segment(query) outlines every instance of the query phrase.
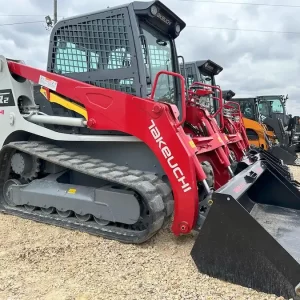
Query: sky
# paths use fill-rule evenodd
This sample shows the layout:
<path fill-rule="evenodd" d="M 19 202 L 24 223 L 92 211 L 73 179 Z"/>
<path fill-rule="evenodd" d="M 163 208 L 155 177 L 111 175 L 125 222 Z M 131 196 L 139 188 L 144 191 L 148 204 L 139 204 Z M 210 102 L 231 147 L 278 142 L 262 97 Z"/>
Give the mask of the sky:
<path fill-rule="evenodd" d="M 182 55 L 188 61 L 208 59 L 212 60 L 224 68 L 222 72 L 215 78 L 223 90 L 231 89 L 236 93 L 236 97 L 252 97 L 260 95 L 288 94 L 289 98 L 287 104 L 288 112 L 300 116 L 300 20 L 299 16 L 300 10 L 299 0 L 236 0 L 226 1 L 232 3 L 221 3 L 226 0 L 215 0 L 220 3 L 200 2 L 202 0 L 161 0 L 164 4 L 176 13 L 188 25 L 176 40 L 176 44 L 178 55 Z M 24 60 L 28 65 L 46 70 L 48 52 L 49 38 L 51 30 L 47 29 L 44 16 L 53 14 L 53 1 L 33 0 L 0 0 L 1 8 L 0 19 L 0 54 L 10 58 Z M 58 19 L 99 10 L 130 2 L 125 0 L 58 0 Z M 237 4 L 242 2 L 255 4 L 260 3 L 271 5 L 299 5 L 299 7 L 284 7 Z M 41 22 L 15 25 L 1 25 L 15 23 L 32 22 Z M 198 27 L 213 27 L 216 29 L 202 28 Z M 28 15 L 26 16 L 8 16 L 10 15 Z M 295 32 L 293 33 L 278 33 L 280 32 Z M 264 31 L 278 31 L 276 33 Z M 227 30 L 230 28 L 239 30 Z"/>

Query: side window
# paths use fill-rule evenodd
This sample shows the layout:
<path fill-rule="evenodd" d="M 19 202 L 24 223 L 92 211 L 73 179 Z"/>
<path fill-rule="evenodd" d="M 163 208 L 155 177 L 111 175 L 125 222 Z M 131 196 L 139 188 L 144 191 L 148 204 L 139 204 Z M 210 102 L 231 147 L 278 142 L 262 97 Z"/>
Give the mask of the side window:
<path fill-rule="evenodd" d="M 240 108 L 242 113 L 245 117 L 250 119 L 254 119 L 254 116 L 253 107 L 251 103 L 245 101 L 241 101 L 240 104 Z"/>
<path fill-rule="evenodd" d="M 131 66 L 131 57 L 130 53 L 127 52 L 125 48 L 119 48 L 110 53 L 107 66 L 107 69 L 115 69 L 126 68 Z M 132 86 L 133 84 L 133 79 L 127 79 L 123 80 L 120 80 L 120 82 L 119 84 L 123 86 Z"/>
<path fill-rule="evenodd" d="M 90 68 L 95 70 L 98 69 L 99 57 L 99 55 L 97 53 L 93 52 L 89 52 L 90 54 Z"/>
<path fill-rule="evenodd" d="M 136 63 L 131 59 L 136 52 L 131 28 L 127 18 L 129 18 L 128 9 L 124 7 L 113 11 L 94 14 L 84 19 L 76 17 L 65 21 L 55 30 L 51 36 L 53 46 L 48 57 L 48 68 L 53 72 L 83 80 L 89 84 L 109 89 L 118 90 L 132 94 L 140 94 L 140 86 L 136 91 L 137 82 L 139 78 L 138 74 L 131 69 Z"/>
<path fill-rule="evenodd" d="M 187 78 L 187 82 L 189 88 L 192 84 L 193 84 L 195 80 L 193 75 L 188 75 Z"/>
<path fill-rule="evenodd" d="M 55 71 L 62 74 L 69 73 L 87 72 L 89 65 L 91 69 L 97 69 L 99 59 L 99 55 L 94 52 L 89 52 L 85 49 L 80 47 L 73 43 L 63 41 L 59 41 L 56 53 L 55 66 Z"/>
<path fill-rule="evenodd" d="M 55 65 L 55 72 L 60 74 L 75 73 L 95 71 L 99 69 L 99 55 L 95 52 L 89 51 L 83 47 L 79 47 L 75 44 L 70 42 L 60 41 L 57 48 L 56 52 Z M 131 56 L 129 52 L 126 52 L 126 48 L 119 48 L 109 53 L 107 61 L 105 65 L 106 69 L 112 70 L 117 69 L 123 68 L 127 68 L 131 66 Z M 123 90 L 127 88 L 127 87 L 132 88 L 134 83 L 133 77 L 128 79 L 123 79 L 118 81 L 119 89 Z"/>
<path fill-rule="evenodd" d="M 117 50 L 111 51 L 108 60 L 107 69 L 115 69 L 126 68 L 131 66 L 131 57 L 130 53 L 127 52 L 125 48 L 118 48 Z"/>
<path fill-rule="evenodd" d="M 196 80 L 195 79 L 195 77 L 196 77 L 194 73 L 193 72 L 193 68 L 189 66 L 185 68 L 187 69 L 186 70 L 187 84 L 189 88 Z M 184 75 L 183 73 L 182 75 Z"/>
<path fill-rule="evenodd" d="M 272 111 L 275 113 L 283 113 L 283 107 L 281 102 L 279 101 L 281 100 L 273 100 L 271 106 L 272 104 Z"/>
<path fill-rule="evenodd" d="M 259 103 L 259 112 L 264 115 L 267 116 L 268 116 L 268 112 L 267 107 L 264 103 Z"/>

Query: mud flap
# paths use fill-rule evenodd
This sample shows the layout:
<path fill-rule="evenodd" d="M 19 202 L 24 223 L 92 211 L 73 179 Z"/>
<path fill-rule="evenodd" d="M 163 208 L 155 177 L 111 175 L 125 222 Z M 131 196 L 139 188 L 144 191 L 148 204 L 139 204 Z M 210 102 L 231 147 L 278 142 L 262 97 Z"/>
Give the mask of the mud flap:
<path fill-rule="evenodd" d="M 298 159 L 296 152 L 289 148 L 285 148 L 278 145 L 276 145 L 269 149 L 270 153 L 271 153 L 275 156 L 280 159 L 285 163 L 283 164 L 298 166 L 300 166 L 300 162 Z"/>
<path fill-rule="evenodd" d="M 280 176 L 272 172 L 265 163 L 259 160 L 236 176 L 224 186 L 212 194 L 213 204 L 208 208 L 198 236 L 191 252 L 192 257 L 199 271 L 213 277 L 271 294 L 297 299 L 296 295 L 300 296 L 300 201 L 299 192 L 288 188 Z"/>

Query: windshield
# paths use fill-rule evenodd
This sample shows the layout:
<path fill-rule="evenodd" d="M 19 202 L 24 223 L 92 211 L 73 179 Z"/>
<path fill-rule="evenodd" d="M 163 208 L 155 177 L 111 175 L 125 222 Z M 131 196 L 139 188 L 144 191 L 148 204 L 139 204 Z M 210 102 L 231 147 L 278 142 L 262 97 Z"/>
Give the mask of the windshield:
<path fill-rule="evenodd" d="M 283 107 L 281 101 L 279 99 L 275 99 L 270 101 L 271 107 L 271 111 L 274 113 L 284 113 Z"/>
<path fill-rule="evenodd" d="M 270 103 L 267 101 L 263 101 L 265 102 L 260 102 L 258 106 L 259 112 L 262 116 L 266 118 L 266 117 L 270 117 L 271 113 L 270 107 Z"/>
<path fill-rule="evenodd" d="M 284 109 L 282 104 L 280 100 L 278 99 L 269 99 L 271 100 L 266 100 L 260 101 L 259 106 L 259 113 L 267 117 L 272 117 L 272 113 L 284 113 Z"/>
<path fill-rule="evenodd" d="M 170 40 L 148 26 L 144 24 L 142 24 L 143 35 L 141 39 L 145 66 L 146 66 L 147 77 L 151 80 L 151 84 L 148 82 L 147 89 L 147 93 L 150 94 L 152 89 L 152 85 L 153 85 L 156 74 L 160 71 L 174 71 L 173 64 L 174 58 L 172 53 L 171 42 Z M 176 101 L 174 93 L 175 78 L 173 76 L 161 75 L 158 82 L 155 95 L 155 99 L 165 101 L 176 105 Z"/>
<path fill-rule="evenodd" d="M 203 72 L 201 72 L 198 68 L 199 74 L 199 81 L 204 84 L 213 86 L 213 76 L 211 75 L 207 75 Z M 210 113 L 214 113 L 217 109 L 218 105 L 217 106 L 216 100 L 213 99 L 213 95 L 209 95 L 208 97 L 207 95 L 208 100 L 207 102 L 208 104 Z M 208 87 L 204 87 L 204 89 L 210 90 L 214 90 L 212 91 L 215 92 L 216 97 L 217 95 L 217 91 L 212 89 L 213 88 Z"/>

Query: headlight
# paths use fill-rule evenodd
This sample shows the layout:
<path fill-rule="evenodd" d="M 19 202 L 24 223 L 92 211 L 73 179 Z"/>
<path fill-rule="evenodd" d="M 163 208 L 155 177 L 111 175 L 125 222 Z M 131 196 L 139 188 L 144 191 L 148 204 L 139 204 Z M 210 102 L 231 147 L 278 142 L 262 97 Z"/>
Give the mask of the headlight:
<path fill-rule="evenodd" d="M 154 16 L 158 13 L 158 9 L 154 4 L 151 8 L 151 12 L 153 16 L 154 14 Z"/>
<path fill-rule="evenodd" d="M 179 34 L 181 30 L 180 25 L 178 24 L 175 26 L 175 30 L 177 34 Z"/>

